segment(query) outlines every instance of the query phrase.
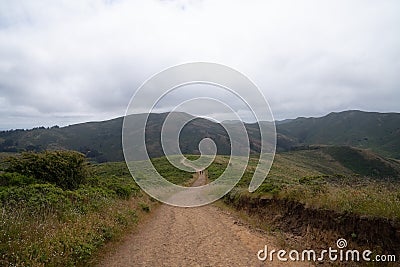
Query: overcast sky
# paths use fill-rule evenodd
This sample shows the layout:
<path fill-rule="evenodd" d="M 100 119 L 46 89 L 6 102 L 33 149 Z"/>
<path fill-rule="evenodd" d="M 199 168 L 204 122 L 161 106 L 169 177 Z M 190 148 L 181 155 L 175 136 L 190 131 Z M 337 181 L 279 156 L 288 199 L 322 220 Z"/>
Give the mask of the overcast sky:
<path fill-rule="evenodd" d="M 143 1 L 43 0 L 0 1 L 0 129 L 27 128 L 38 126 L 64 125 L 92 120 L 102 120 L 124 115 L 129 100 L 137 88 L 150 76 L 170 66 L 193 61 L 207 61 L 225 64 L 242 72 L 255 82 L 266 96 L 276 119 L 293 118 L 299 116 L 321 116 L 333 111 L 352 109 L 400 113 L 400 0 L 323 1 L 288 1 L 276 0 L 245 1 L 219 0 L 157 1 L 149 0 Z"/>

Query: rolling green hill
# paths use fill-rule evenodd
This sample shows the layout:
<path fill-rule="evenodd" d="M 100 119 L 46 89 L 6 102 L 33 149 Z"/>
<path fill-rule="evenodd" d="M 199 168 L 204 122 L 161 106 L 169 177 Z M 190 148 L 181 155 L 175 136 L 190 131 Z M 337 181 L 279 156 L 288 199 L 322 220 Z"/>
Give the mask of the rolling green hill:
<path fill-rule="evenodd" d="M 306 148 L 310 145 L 335 145 L 356 147 L 371 150 L 383 156 L 400 159 L 400 113 L 380 113 L 356 111 L 346 111 L 338 113 L 331 113 L 321 118 L 298 118 L 277 123 L 277 151 L 288 151 L 302 147 Z M 112 120 L 97 122 L 89 122 L 63 127 L 57 127 L 47 128 L 41 127 L 29 130 L 13 130 L 0 132 L 0 152 L 41 151 L 41 150 L 70 149 L 79 151 L 98 162 L 123 160 L 121 133 L 123 118 L 120 117 Z M 230 154 L 230 141 L 222 125 L 206 119 L 194 117 L 185 113 L 180 113 L 178 117 L 182 119 L 194 119 L 182 129 L 180 137 L 180 148 L 184 154 L 198 154 L 198 142 L 207 136 L 216 142 L 218 154 L 225 155 Z M 146 129 L 147 147 L 150 157 L 158 157 L 164 155 L 160 146 L 160 130 L 168 113 L 150 114 Z M 257 123 L 245 125 L 249 135 L 251 152 L 256 153 L 260 151 L 260 133 Z M 144 114 L 132 115 L 134 120 L 143 120 L 148 115 Z M 229 123 L 229 127 L 237 127 L 234 121 Z M 133 134 L 140 129 L 132 129 Z"/>
<path fill-rule="evenodd" d="M 117 161 L 123 159 L 121 147 L 121 137 L 122 117 L 108 121 L 83 123 L 60 128 L 58 127 L 53 127 L 49 129 L 41 128 L 37 128 L 29 130 L 17 130 L 0 132 L 0 151 L 7 152 L 34 151 L 48 150 L 65 149 L 77 150 L 100 162 L 109 161 Z"/>
<path fill-rule="evenodd" d="M 400 158 L 400 113 L 383 113 L 355 111 L 345 111 L 337 113 L 331 113 L 323 117 L 317 118 L 298 118 L 289 122 L 277 125 L 277 131 L 294 144 L 301 145 L 323 144 L 330 145 L 343 145 L 369 149 L 382 155 L 395 158 Z"/>
<path fill-rule="evenodd" d="M 121 117 L 112 120 L 97 122 L 91 122 L 78 124 L 65 127 L 57 127 L 47 128 L 41 127 L 28 130 L 18 130 L 4 131 L 0 132 L 0 152 L 40 151 L 45 150 L 68 149 L 79 151 L 98 162 L 113 161 L 122 161 L 123 157 L 121 137 L 123 118 Z M 181 113 L 179 118 L 184 120 L 188 119 L 192 119 L 182 130 L 180 138 L 180 146 L 183 153 L 189 153 L 194 154 L 198 153 L 198 144 L 202 138 L 209 137 L 216 140 L 218 154 L 230 154 L 230 143 L 225 130 L 220 124 L 201 118 L 197 118 L 185 113 Z M 150 157 L 159 157 L 164 155 L 160 145 L 161 139 L 160 134 L 161 128 L 168 113 L 150 114 L 146 129 L 146 137 L 147 147 Z M 148 114 L 138 114 L 133 116 L 133 126 L 135 121 L 141 121 L 145 119 Z M 142 129 L 133 129 L 133 134 L 137 131 Z"/>

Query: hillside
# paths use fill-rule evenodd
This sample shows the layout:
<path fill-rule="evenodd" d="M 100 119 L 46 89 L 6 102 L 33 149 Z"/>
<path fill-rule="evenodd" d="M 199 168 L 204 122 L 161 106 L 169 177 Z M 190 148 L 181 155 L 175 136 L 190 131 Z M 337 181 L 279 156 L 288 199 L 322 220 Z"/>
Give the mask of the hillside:
<path fill-rule="evenodd" d="M 121 136 L 122 118 L 115 118 L 117 119 L 99 122 L 91 122 L 78 124 L 60 128 L 58 127 L 53 127 L 49 129 L 41 128 L 37 128 L 29 130 L 17 130 L 0 132 L 0 151 L 7 152 L 34 151 L 62 149 L 69 149 L 79 151 L 85 154 L 90 158 L 93 158 L 100 162 L 109 161 L 118 161 L 123 159 L 121 144 Z"/>
<path fill-rule="evenodd" d="M 70 149 L 79 151 L 98 162 L 113 161 L 123 161 L 121 137 L 123 118 L 121 117 L 112 120 L 97 122 L 91 122 L 78 124 L 60 128 L 58 127 L 47 128 L 41 127 L 28 130 L 18 130 L 4 131 L 0 132 L 0 152 L 42 151 L 43 150 Z M 181 113 L 179 118 L 184 119 L 194 119 L 183 128 L 180 138 L 180 146 L 183 152 L 194 154 L 198 153 L 198 142 L 205 137 L 209 137 L 217 141 L 218 154 L 230 154 L 230 143 L 225 130 L 220 124 L 201 118 L 197 118 L 185 113 Z M 150 114 L 146 129 L 147 148 L 149 152 L 150 157 L 159 157 L 164 155 L 160 146 L 160 130 L 168 113 Z M 146 114 L 132 115 L 134 121 L 140 121 L 145 119 Z M 133 129 L 133 133 L 139 129 Z"/>
<path fill-rule="evenodd" d="M 239 211 L 242 216 L 248 216 L 258 226 L 270 231 L 286 232 L 291 236 L 297 236 L 293 239 L 284 239 L 294 246 L 299 243 L 308 244 L 313 243 L 315 247 L 327 247 L 341 237 L 347 239 L 353 248 L 362 247 L 369 247 L 376 251 L 384 251 L 395 254 L 400 250 L 400 240 L 397 234 L 399 230 L 400 210 L 399 200 L 400 164 L 395 160 L 387 160 L 368 151 L 342 146 L 312 146 L 307 149 L 277 153 L 270 172 L 265 180 L 254 193 L 249 193 L 247 189 L 257 162 L 257 158 L 252 158 L 243 179 L 223 199 L 225 203 Z M 209 175 L 213 177 L 217 174 L 222 172 L 224 167 L 228 165 L 228 157 L 218 156 L 215 163 L 208 170 Z"/>
<path fill-rule="evenodd" d="M 376 179 L 384 179 L 389 178 L 397 180 L 400 178 L 400 164 L 398 161 L 387 159 L 369 151 L 361 149 L 344 146 L 311 146 L 307 149 L 290 151 L 277 154 L 274 164 L 283 168 L 278 172 L 272 171 L 271 176 L 287 174 L 285 179 L 289 179 L 290 177 L 299 179 L 303 176 L 312 175 L 329 175 L 334 176 L 339 174 L 341 176 L 350 176 L 355 175 L 359 177 L 368 177 Z"/>
<path fill-rule="evenodd" d="M 358 180 L 368 183 L 368 181 L 400 182 L 400 161 L 385 158 L 366 150 L 344 146 L 311 146 L 307 149 L 276 153 L 273 164 L 267 178 L 257 191 L 260 192 L 273 190 L 270 184 L 282 186 L 290 186 L 298 184 L 302 179 L 307 182 L 312 182 L 311 180 L 315 179 L 319 182 L 336 183 L 351 183 Z M 224 156 L 218 156 L 216 161 L 208 168 L 209 174 L 209 178 L 213 180 L 219 177 L 228 164 L 228 157 Z M 247 188 L 258 161 L 258 157 L 252 157 L 249 163 L 248 169 L 243 178 L 237 186 Z"/>
<path fill-rule="evenodd" d="M 323 117 L 317 118 L 300 118 L 281 124 L 277 124 L 277 132 L 293 143 L 299 145 L 325 144 L 328 145 L 342 145 L 370 149 L 382 155 L 395 158 L 400 158 L 400 113 L 383 113 L 355 111 L 345 111 L 337 113 L 331 113 Z"/>
<path fill-rule="evenodd" d="M 387 157 L 400 159 L 400 113 L 379 113 L 355 111 L 346 111 L 338 113 L 331 113 L 321 118 L 300 118 L 282 121 L 277 123 L 277 151 L 289 151 L 301 146 L 305 147 L 316 144 L 351 146 L 370 150 Z M 48 149 L 70 149 L 79 151 L 98 162 L 123 160 L 121 140 L 122 117 L 111 120 L 98 122 L 88 122 L 59 128 L 59 127 L 46 128 L 42 127 L 29 130 L 0 131 L 0 152 L 40 151 Z M 208 137 L 214 139 L 217 145 L 218 154 L 225 155 L 230 154 L 230 146 L 229 139 L 222 125 L 203 118 L 197 118 L 185 113 L 180 113 L 180 118 L 185 119 L 189 118 L 194 119 L 183 128 L 180 137 L 180 148 L 184 154 L 198 154 L 198 142 L 203 138 Z M 160 130 L 168 113 L 150 114 L 146 130 L 149 155 L 153 157 L 158 157 L 163 155 L 160 145 Z M 245 125 L 250 138 L 251 153 L 256 153 L 260 151 L 259 132 L 258 125 L 254 123 Z M 237 127 L 238 122 L 231 121 L 222 123 L 231 127 Z M 141 120 L 145 118 L 146 114 L 132 115 L 135 120 Z"/>

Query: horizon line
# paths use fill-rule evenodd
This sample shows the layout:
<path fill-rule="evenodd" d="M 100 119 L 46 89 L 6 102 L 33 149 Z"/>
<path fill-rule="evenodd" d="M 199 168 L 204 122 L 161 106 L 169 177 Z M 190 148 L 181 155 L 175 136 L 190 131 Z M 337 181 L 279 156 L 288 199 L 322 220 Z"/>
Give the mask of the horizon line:
<path fill-rule="evenodd" d="M 75 123 L 63 126 L 60 126 L 56 124 L 51 126 L 37 126 L 30 128 L 18 128 L 4 129 L 0 129 L 0 132 L 12 131 L 21 130 L 27 131 L 28 130 L 41 129 L 60 128 L 64 128 L 82 124 L 91 123 L 98 123 L 110 121 L 120 119 L 125 117 L 126 115 L 120 116 L 109 119 L 99 120 L 87 121 Z M 331 114 L 336 114 L 348 112 L 376 113 L 381 114 L 400 114 L 400 112 L 386 112 L 372 111 L 368 111 L 357 109 L 348 109 L 350 110 L 332 111 L 321 116 L 300 116 L 293 118 L 289 118 L 274 120 L 275 123 L 290 120 L 290 121 L 298 119 L 302 119 L 321 118 L 325 117 Z M 204 116 L 198 116 L 191 114 L 187 112 L 175 111 L 167 111 L 165 112 L 138 113 L 127 115 L 130 116 L 150 114 L 155 114 L 160 115 L 170 113 L 183 113 L 192 116 L 196 118 L 202 118 L 208 120 L 211 118 Z M 238 120 L 224 120 L 222 121 L 217 121 L 217 123 L 230 122 L 240 121 L 246 124 L 253 124 L 259 122 L 271 122 L 269 121 L 255 121 L 251 122 Z"/>

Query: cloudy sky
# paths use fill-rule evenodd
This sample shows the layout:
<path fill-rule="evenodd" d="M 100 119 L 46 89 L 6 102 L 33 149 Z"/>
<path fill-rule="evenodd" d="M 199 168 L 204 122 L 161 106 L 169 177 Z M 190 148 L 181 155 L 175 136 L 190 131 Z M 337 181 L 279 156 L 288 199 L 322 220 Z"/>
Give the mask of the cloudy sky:
<path fill-rule="evenodd" d="M 208 61 L 224 64 L 239 70 L 255 82 L 267 98 L 276 119 L 293 118 L 299 116 L 320 116 L 330 112 L 351 109 L 400 113 L 400 1 L 394 0 L 370 1 L 328 0 L 302 1 L 262 0 L 258 1 L 206 0 L 169 1 L 93 0 L 72 1 L 66 0 L 15 0 L 0 2 L 0 129 L 27 128 L 38 126 L 64 125 L 91 120 L 102 120 L 124 115 L 129 100 L 137 88 L 150 76 L 170 66 L 192 61 Z"/>

